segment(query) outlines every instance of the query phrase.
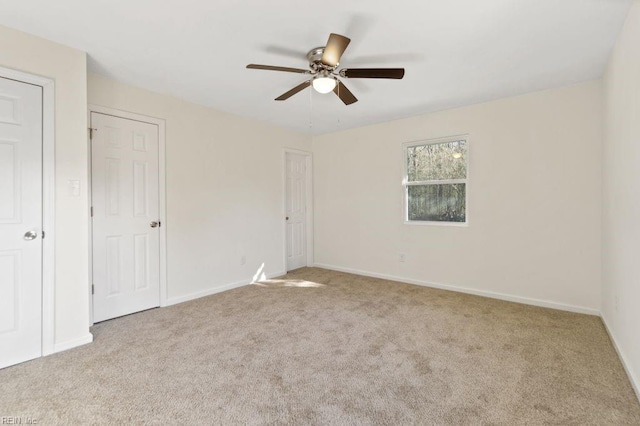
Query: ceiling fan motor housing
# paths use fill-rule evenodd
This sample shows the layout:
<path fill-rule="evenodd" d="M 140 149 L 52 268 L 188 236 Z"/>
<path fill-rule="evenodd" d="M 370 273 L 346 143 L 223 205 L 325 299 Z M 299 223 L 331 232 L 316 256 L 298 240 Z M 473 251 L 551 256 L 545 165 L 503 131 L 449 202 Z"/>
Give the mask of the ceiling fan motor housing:
<path fill-rule="evenodd" d="M 332 71 L 336 67 L 330 67 L 322 62 L 322 58 L 325 50 L 324 46 L 320 47 L 317 47 L 309 51 L 306 56 L 309 62 L 310 68 L 315 71 L 323 70 L 327 70 Z"/>

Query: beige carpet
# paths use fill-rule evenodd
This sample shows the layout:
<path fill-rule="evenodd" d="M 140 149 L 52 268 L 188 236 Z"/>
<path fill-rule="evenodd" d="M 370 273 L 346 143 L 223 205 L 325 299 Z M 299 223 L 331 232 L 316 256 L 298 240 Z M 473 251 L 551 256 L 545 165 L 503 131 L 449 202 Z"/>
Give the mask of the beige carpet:
<path fill-rule="evenodd" d="M 640 424 L 640 406 L 599 318 L 562 312 L 306 267 L 278 280 L 249 286 L 164 309 L 155 309 L 93 326 L 95 343 L 0 371 L 0 415 L 37 418 L 39 424 L 115 423 L 250 424 L 612 424 Z"/>

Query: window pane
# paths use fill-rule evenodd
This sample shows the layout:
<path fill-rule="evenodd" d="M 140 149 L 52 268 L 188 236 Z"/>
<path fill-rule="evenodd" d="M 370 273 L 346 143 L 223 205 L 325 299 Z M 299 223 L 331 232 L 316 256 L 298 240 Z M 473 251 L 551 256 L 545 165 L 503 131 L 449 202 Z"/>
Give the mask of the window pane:
<path fill-rule="evenodd" d="M 409 147 L 407 150 L 407 159 L 408 181 L 420 181 L 454 179 L 466 179 L 466 167 L 467 145 L 465 140 L 460 141 L 424 145 Z"/>
<path fill-rule="evenodd" d="M 442 185 L 422 185 L 408 186 L 408 220 L 413 221 L 466 222 L 466 202 L 465 198 L 466 184 L 444 184 Z"/>

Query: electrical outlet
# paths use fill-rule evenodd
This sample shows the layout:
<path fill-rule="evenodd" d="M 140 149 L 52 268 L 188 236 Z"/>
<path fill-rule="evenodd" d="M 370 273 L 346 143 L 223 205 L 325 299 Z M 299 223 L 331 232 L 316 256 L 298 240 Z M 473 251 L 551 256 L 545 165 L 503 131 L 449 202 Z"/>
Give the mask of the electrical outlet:
<path fill-rule="evenodd" d="M 246 263 L 246 256 L 244 255 L 242 255 L 240 259 L 240 265 L 245 265 Z"/>
<path fill-rule="evenodd" d="M 399 262 L 404 263 L 406 259 L 406 255 L 404 253 L 400 253 L 399 256 Z"/>

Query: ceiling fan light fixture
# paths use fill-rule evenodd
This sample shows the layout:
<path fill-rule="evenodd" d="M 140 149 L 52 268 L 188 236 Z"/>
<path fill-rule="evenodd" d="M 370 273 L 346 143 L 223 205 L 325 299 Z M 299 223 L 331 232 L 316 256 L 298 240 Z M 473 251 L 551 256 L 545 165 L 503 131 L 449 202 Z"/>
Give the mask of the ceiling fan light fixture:
<path fill-rule="evenodd" d="M 322 94 L 326 94 L 334 90 L 336 86 L 337 82 L 335 78 L 331 77 L 322 76 L 314 78 L 312 83 L 313 87 L 317 92 Z"/>
<path fill-rule="evenodd" d="M 304 74 L 309 75 L 305 81 L 276 98 L 275 101 L 284 101 L 312 85 L 317 93 L 326 94 L 333 91 L 338 98 L 347 106 L 359 101 L 340 79 L 339 77 L 349 79 L 353 78 L 376 79 L 402 79 L 404 75 L 404 68 L 366 68 L 338 69 L 341 58 L 351 40 L 347 37 L 335 33 L 331 33 L 326 45 L 311 49 L 306 55 L 309 65 L 309 70 L 298 68 L 256 64 L 248 64 L 247 69 L 265 70 Z"/>

